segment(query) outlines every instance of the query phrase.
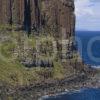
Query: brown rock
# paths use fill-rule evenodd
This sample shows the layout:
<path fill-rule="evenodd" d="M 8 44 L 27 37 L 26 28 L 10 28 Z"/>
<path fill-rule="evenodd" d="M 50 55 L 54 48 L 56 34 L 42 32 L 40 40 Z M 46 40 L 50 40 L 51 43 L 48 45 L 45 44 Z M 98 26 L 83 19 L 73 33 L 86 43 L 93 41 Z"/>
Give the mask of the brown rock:
<path fill-rule="evenodd" d="M 25 29 L 29 29 L 28 28 L 31 30 L 34 27 L 38 29 L 42 27 L 47 28 L 45 27 L 50 28 L 51 31 L 55 30 L 56 34 L 57 32 L 56 36 L 61 36 L 65 38 L 67 38 L 72 35 L 73 31 L 74 33 L 75 23 L 74 6 L 74 1 L 72 0 L 0 0 L 0 24 L 4 24 L 13 25 L 20 26 L 18 25 L 24 26 Z"/>

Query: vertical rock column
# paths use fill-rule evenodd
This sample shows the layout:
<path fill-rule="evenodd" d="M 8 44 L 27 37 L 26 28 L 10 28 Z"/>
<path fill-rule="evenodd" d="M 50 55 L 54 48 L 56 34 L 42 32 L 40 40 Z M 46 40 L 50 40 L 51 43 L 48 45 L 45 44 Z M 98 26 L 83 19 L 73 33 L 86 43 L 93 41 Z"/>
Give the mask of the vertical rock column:
<path fill-rule="evenodd" d="M 18 25 L 18 26 L 23 24 L 24 18 L 24 0 L 0 0 L 0 24 L 4 24 L 5 26 L 5 24 L 10 25 L 14 25 L 12 24 L 17 25 Z"/>
<path fill-rule="evenodd" d="M 19 0 L 19 21 L 20 25 L 23 25 L 24 21 L 24 0 Z"/>
<path fill-rule="evenodd" d="M 75 14 L 73 12 L 75 11 L 70 9 L 72 9 L 72 5 L 70 4 L 69 6 L 69 1 L 59 1 L 58 4 L 59 6 L 60 4 L 59 9 L 59 14 L 60 18 L 59 21 L 60 19 L 59 24 L 60 28 L 60 32 L 62 39 L 68 39 L 73 33 L 72 34 L 72 29 L 71 29 L 73 25 L 71 27 L 71 24 L 73 24 L 72 21 L 72 16 Z"/>
<path fill-rule="evenodd" d="M 35 27 L 35 20 L 36 22 L 35 17 L 35 5 L 34 0 L 30 0 L 30 4 L 31 16 L 31 27 Z"/>
<path fill-rule="evenodd" d="M 17 26 L 22 25 L 23 25 L 24 17 L 24 0 L 13 0 L 12 5 L 12 18 L 13 24 Z"/>
<path fill-rule="evenodd" d="M 64 37 L 66 39 L 70 37 L 73 34 L 74 30 L 74 21 L 75 17 L 73 11 L 74 13 L 74 4 L 73 0 L 0 0 L 0 24 L 2 24 L 15 25 L 19 27 L 20 26 L 24 25 L 25 27 L 29 27 L 29 25 L 31 30 L 34 27 L 38 30 L 44 22 L 45 20 L 45 25 L 47 28 L 48 30 L 49 28 L 52 29 L 48 31 L 50 31 L 55 30 L 56 36 L 62 37 Z M 43 23 L 40 22 L 43 21 Z M 63 33 L 61 32 L 65 32 Z M 62 36 L 60 35 L 62 34 Z"/>
<path fill-rule="evenodd" d="M 55 37 L 56 37 L 59 35 L 54 33 L 58 32 L 59 28 L 58 26 L 59 24 L 58 23 L 59 19 L 58 8 L 59 4 L 58 6 L 58 1 L 54 0 L 45 0 L 43 1 L 42 2 L 42 15 L 46 15 L 43 17 L 46 19 L 42 19 L 45 21 L 44 25 L 46 25 L 47 29 L 48 27 L 48 30 L 53 32 Z"/>
<path fill-rule="evenodd" d="M 2 0 L 0 0 L 0 24 L 2 24 Z"/>
<path fill-rule="evenodd" d="M 24 0 L 24 29 L 28 32 L 28 36 L 30 34 L 31 30 L 31 13 L 30 0 Z"/>
<path fill-rule="evenodd" d="M 31 23 L 30 22 L 31 26 L 31 29 L 33 29 L 33 27 L 37 28 L 38 30 L 41 25 L 41 0 L 23 0 L 27 3 L 23 5 L 27 6 L 25 8 L 25 10 L 27 10 L 24 14 L 24 16 L 25 18 L 25 14 L 28 13 L 30 14 L 30 18 Z M 27 18 L 25 19 L 24 17 L 24 22 L 25 21 L 29 19 L 29 18 Z M 28 11 L 29 8 L 30 11 Z M 28 8 L 28 6 L 29 6 L 29 7 Z"/>
<path fill-rule="evenodd" d="M 11 0 L 7 1 L 9 0 L 0 0 L 0 24 L 4 24 L 5 25 L 10 24 L 11 16 L 11 9 L 10 8 L 11 4 Z"/>

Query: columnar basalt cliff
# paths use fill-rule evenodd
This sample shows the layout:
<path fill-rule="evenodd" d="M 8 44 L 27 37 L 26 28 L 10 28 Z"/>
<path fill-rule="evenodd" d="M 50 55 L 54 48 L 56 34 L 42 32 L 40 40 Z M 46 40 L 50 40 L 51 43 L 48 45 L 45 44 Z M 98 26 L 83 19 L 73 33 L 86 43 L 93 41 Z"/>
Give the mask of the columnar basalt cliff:
<path fill-rule="evenodd" d="M 0 0 L 0 6 L 1 4 L 0 9 L 0 24 L 7 25 L 5 24 L 11 25 L 15 24 L 16 25 L 21 25 L 23 23 L 24 19 L 24 1 L 22 0 L 8 0 L 10 1 L 6 0 Z"/>
<path fill-rule="evenodd" d="M 48 19 L 48 21 L 46 22 L 48 26 L 52 27 L 56 27 L 57 29 L 56 31 L 58 32 L 60 36 L 62 35 L 60 34 L 64 35 L 62 37 L 67 38 L 69 37 L 67 36 L 71 36 L 75 29 L 75 21 L 74 8 L 74 4 L 73 0 L 68 1 L 70 0 L 47 0 L 49 1 L 45 0 L 43 1 L 45 2 L 41 3 L 45 5 L 44 10 L 43 8 L 44 13 Z"/>
<path fill-rule="evenodd" d="M 75 25 L 74 2 L 74 0 L 0 0 L 0 99 L 5 100 L 13 99 L 20 100 L 37 100 L 39 99 L 37 98 L 50 93 L 52 94 L 54 93 L 63 91 L 64 89 L 68 87 L 69 89 L 74 87 L 74 83 L 78 84 L 81 79 L 83 81 L 88 78 L 87 74 L 90 70 L 87 71 L 86 65 L 81 62 L 83 61 L 77 59 L 78 55 L 73 37 L 74 37 Z"/>
<path fill-rule="evenodd" d="M 55 35 L 61 36 L 61 32 L 64 38 L 71 36 L 74 31 L 75 25 L 74 5 L 74 1 L 72 0 L 0 0 L 0 26 L 1 24 L 6 25 L 16 25 L 18 28 L 19 26 L 28 31 L 35 30 L 37 29 L 38 30 L 42 28 L 46 28 L 47 27 L 54 31 L 54 28 L 56 32 L 59 32 Z"/>
<path fill-rule="evenodd" d="M 0 39 L 1 43 L 3 40 L 2 46 L 0 52 L 7 56 L 7 57 L 13 59 L 16 63 L 16 60 L 25 67 L 31 68 L 35 67 L 39 67 L 54 68 L 55 69 L 49 70 L 51 74 L 49 74 L 53 77 L 64 77 L 67 70 L 69 67 L 69 72 L 74 70 L 72 69 L 73 65 L 69 65 L 75 62 L 74 66 L 76 66 L 77 58 L 74 52 L 73 52 L 75 48 L 73 39 L 75 28 L 75 23 L 74 4 L 74 0 L 0 0 L 0 35 L 3 39 Z M 8 43 L 6 46 L 6 42 Z M 66 70 L 62 69 L 66 68 Z M 7 38 L 10 37 L 11 39 Z M 28 38 L 27 36 L 28 33 Z M 4 49 L 6 50 L 1 50 Z M 70 63 L 69 61 L 70 58 Z"/>

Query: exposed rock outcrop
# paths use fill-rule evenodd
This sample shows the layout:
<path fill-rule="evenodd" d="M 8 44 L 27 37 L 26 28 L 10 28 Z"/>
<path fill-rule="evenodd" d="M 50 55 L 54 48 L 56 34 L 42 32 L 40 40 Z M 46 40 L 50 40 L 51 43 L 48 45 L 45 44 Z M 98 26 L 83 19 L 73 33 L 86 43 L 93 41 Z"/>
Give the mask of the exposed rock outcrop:
<path fill-rule="evenodd" d="M 6 24 L 11 25 L 16 24 L 14 25 L 19 25 L 23 24 L 24 18 L 24 0 L 0 0 L 0 24 L 4 24 L 5 25 Z"/>
<path fill-rule="evenodd" d="M 24 26 L 24 29 L 28 31 L 29 33 L 32 30 L 38 30 L 42 28 L 47 28 L 51 30 L 55 30 L 57 36 L 61 36 L 65 38 L 67 38 L 73 34 L 74 30 L 75 23 L 74 6 L 74 1 L 72 0 L 0 0 L 0 25 L 6 25 L 4 24 L 11 25 L 16 25 L 17 27 L 22 26 L 20 27 Z"/>

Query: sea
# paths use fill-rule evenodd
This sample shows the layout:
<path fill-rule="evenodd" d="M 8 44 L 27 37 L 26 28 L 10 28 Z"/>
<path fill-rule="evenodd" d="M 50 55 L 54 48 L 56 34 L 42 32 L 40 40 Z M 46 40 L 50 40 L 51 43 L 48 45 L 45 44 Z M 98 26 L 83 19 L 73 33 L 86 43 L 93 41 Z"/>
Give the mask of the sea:
<path fill-rule="evenodd" d="M 91 65 L 91 67 L 96 68 L 100 68 L 100 32 L 98 31 L 76 31 L 75 37 L 76 45 L 78 51 L 82 59 L 85 64 Z M 84 90 L 84 88 L 77 91 L 75 91 L 68 93 L 70 92 L 66 92 L 53 96 L 49 96 L 51 97 L 46 96 L 42 99 L 45 100 L 100 100 L 100 88 L 85 88 Z"/>
<path fill-rule="evenodd" d="M 86 88 L 88 89 L 80 89 L 80 91 L 78 91 L 70 93 L 63 93 L 59 95 L 54 96 L 47 98 L 46 97 L 42 100 L 100 100 L 100 89 L 96 89 L 92 88 L 90 89 Z"/>
<path fill-rule="evenodd" d="M 76 31 L 75 38 L 75 39 L 77 43 L 77 48 L 80 55 L 84 63 L 87 64 L 91 65 L 92 67 L 99 68 L 100 66 L 100 32 L 98 31 Z"/>

